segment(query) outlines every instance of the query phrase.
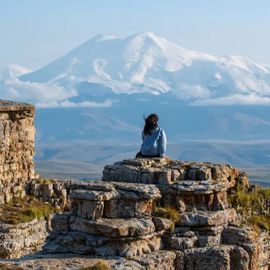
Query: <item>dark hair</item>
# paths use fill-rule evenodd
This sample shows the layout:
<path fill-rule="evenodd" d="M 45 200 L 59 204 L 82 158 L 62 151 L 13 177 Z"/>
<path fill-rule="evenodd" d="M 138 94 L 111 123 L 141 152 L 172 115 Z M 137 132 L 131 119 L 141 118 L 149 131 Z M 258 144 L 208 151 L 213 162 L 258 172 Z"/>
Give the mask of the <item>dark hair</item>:
<path fill-rule="evenodd" d="M 146 135 L 151 135 L 151 130 L 157 127 L 159 127 L 158 124 L 158 115 L 154 114 L 150 114 L 147 118 L 144 117 L 145 122 L 144 131 L 143 130 L 145 136 Z"/>

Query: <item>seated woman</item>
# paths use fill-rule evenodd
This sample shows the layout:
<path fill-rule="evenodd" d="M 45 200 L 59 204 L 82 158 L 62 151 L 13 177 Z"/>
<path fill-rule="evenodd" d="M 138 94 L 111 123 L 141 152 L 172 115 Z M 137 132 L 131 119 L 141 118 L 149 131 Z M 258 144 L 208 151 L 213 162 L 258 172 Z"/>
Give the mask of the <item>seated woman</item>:
<path fill-rule="evenodd" d="M 145 124 L 144 129 L 142 133 L 142 138 L 143 142 L 141 146 L 140 151 L 141 152 L 137 153 L 136 158 L 145 157 L 165 157 L 166 146 L 167 142 L 165 131 L 161 128 L 159 127 L 158 122 L 158 116 L 155 114 L 150 114 L 145 120 Z"/>

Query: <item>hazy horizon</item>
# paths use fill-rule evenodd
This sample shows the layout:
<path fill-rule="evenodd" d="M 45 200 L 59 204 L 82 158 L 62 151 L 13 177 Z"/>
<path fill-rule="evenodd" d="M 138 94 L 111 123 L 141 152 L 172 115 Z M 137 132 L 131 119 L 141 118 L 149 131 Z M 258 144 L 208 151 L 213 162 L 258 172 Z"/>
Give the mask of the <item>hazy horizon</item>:
<path fill-rule="evenodd" d="M 228 55 L 240 55 L 262 64 L 270 64 L 270 54 L 268 49 L 270 44 L 269 29 L 270 17 L 268 16 L 270 8 L 270 1 L 262 0 L 259 4 L 253 1 L 234 1 L 230 0 L 222 2 L 213 0 L 181 1 L 173 0 L 165 2 L 160 0 L 138 1 L 91 1 L 49 0 L 45 2 L 30 0 L 21 1 L 17 0 L 10 1 L 0 0 L 0 33 L 1 37 L 0 52 L 0 69 L 8 64 L 13 63 L 35 70 L 60 57 L 75 47 L 98 34 L 114 34 L 122 38 L 126 37 L 133 33 L 150 31 L 189 49 L 206 52 L 217 56 Z"/>

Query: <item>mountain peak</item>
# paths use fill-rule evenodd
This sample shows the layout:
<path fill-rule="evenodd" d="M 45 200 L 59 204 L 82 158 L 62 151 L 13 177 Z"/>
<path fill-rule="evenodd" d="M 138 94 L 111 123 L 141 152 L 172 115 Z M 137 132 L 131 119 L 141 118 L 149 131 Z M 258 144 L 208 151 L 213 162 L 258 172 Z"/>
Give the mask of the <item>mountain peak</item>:
<path fill-rule="evenodd" d="M 88 41 L 89 42 L 97 43 L 100 42 L 108 40 L 118 39 L 117 38 L 115 35 L 111 34 L 99 34 L 95 36 Z"/>
<path fill-rule="evenodd" d="M 5 81 L 3 89 L 8 84 L 10 93 L 18 93 L 15 86 L 9 86 L 14 83 L 22 88 L 37 87 L 39 92 L 42 86 L 34 83 L 46 84 L 43 88 L 60 89 L 56 91 L 67 93 L 65 97 L 80 93 L 80 88 L 83 83 L 92 85 L 83 91 L 93 91 L 93 85 L 98 84 L 114 94 L 132 94 L 136 93 L 159 94 L 170 93 L 179 99 L 194 105 L 225 104 L 270 104 L 270 67 L 258 65 L 251 61 L 240 56 L 217 57 L 201 52 L 186 49 L 149 31 L 134 34 L 124 39 L 120 39 L 111 34 L 97 35 L 72 51 L 37 71 L 19 77 L 17 81 Z M 15 98 L 11 96 L 6 98 Z"/>

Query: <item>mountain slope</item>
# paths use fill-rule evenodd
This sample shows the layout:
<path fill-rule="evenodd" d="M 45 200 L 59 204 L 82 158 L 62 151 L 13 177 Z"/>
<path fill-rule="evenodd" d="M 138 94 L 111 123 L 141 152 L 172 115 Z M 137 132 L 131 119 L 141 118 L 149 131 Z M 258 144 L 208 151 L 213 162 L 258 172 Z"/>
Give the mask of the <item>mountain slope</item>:
<path fill-rule="evenodd" d="M 76 139 L 111 139 L 133 141 L 140 136 L 140 131 L 143 125 L 143 116 L 156 111 L 160 116 L 161 124 L 166 130 L 170 140 L 177 141 L 190 139 L 257 140 L 267 139 L 270 132 L 270 122 L 269 105 L 270 96 L 270 82 L 269 67 L 256 64 L 249 60 L 238 56 L 216 57 L 203 53 L 185 49 L 152 33 L 147 32 L 133 35 L 124 39 L 120 39 L 111 35 L 99 35 L 91 39 L 75 49 L 39 70 L 33 72 L 15 65 L 10 66 L 4 74 L 4 79 L 0 80 L 0 94 L 2 99 L 10 99 L 30 102 L 36 104 L 38 109 L 36 121 L 38 141 L 56 141 Z"/>
<path fill-rule="evenodd" d="M 88 85 L 88 91 L 90 95 L 88 101 L 92 102 L 91 97 L 93 84 L 108 88 L 115 99 L 119 94 L 150 93 L 154 95 L 160 95 L 168 93 L 172 93 L 174 97 L 190 104 L 200 105 L 219 104 L 270 104 L 270 72 L 267 66 L 259 65 L 249 60 L 239 56 L 215 57 L 208 54 L 188 50 L 151 33 L 147 32 L 134 35 L 122 40 L 111 35 L 100 35 L 93 38 L 73 50 L 69 53 L 37 71 L 20 76 L 20 80 L 24 82 L 41 83 L 48 83 L 63 87 L 69 90 L 69 94 L 62 99 L 79 96 L 82 85 Z M 106 99 L 99 99 L 104 103 Z"/>

